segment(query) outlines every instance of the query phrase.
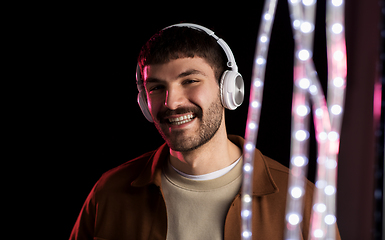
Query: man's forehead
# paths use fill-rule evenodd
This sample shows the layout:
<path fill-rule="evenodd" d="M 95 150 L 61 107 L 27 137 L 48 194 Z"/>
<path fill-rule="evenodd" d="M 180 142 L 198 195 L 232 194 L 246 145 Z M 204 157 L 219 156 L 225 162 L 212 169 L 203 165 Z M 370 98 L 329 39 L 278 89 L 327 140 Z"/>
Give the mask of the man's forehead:
<path fill-rule="evenodd" d="M 203 59 L 198 57 L 192 58 L 186 58 L 174 59 L 166 63 L 160 64 L 151 64 L 144 67 L 143 72 L 143 81 L 166 80 L 174 80 L 185 77 L 191 75 L 201 75 L 205 77 L 214 77 L 214 72 L 210 65 Z"/>

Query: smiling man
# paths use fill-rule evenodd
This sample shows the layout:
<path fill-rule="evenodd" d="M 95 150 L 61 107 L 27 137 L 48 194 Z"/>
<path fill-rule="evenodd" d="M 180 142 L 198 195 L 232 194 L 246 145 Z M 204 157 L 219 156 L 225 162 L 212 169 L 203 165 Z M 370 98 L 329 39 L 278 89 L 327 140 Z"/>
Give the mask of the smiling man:
<path fill-rule="evenodd" d="M 225 108 L 234 109 L 243 102 L 243 82 L 230 49 L 225 42 L 208 29 L 194 24 L 179 24 L 162 30 L 153 36 L 143 47 L 139 55 L 137 69 L 138 103 L 146 118 L 153 123 L 166 142 L 156 150 L 145 154 L 105 173 L 95 185 L 88 197 L 73 229 L 70 239 L 76 240 L 89 239 L 205 239 L 212 240 L 241 238 L 241 219 L 240 215 L 241 203 L 240 191 L 242 183 L 242 150 L 244 141 L 241 137 L 227 135 L 225 120 Z M 285 215 L 288 176 L 289 172 L 287 168 L 256 150 L 254 160 L 253 197 L 252 201 L 253 221 L 253 232 L 252 239 L 283 239 L 286 224 Z M 299 231 L 303 239 L 308 238 L 308 233 L 314 184 L 307 182 L 303 217 Z"/>

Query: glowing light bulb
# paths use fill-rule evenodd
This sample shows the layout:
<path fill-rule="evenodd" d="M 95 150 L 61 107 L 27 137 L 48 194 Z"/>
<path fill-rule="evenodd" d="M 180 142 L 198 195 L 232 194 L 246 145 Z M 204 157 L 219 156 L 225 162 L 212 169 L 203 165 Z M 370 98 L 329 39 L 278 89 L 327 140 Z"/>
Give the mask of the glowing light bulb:
<path fill-rule="evenodd" d="M 294 20 L 293 22 L 293 26 L 296 30 L 297 29 L 301 26 L 301 21 L 297 20 Z"/>
<path fill-rule="evenodd" d="M 333 58 L 338 61 L 341 61 L 344 57 L 344 56 L 343 52 L 338 50 L 339 51 L 335 51 L 333 55 Z"/>
<path fill-rule="evenodd" d="M 322 141 L 326 140 L 328 135 L 327 134 L 326 132 L 320 132 L 318 136 L 321 141 Z"/>
<path fill-rule="evenodd" d="M 344 0 L 332 0 L 332 4 L 337 7 L 342 5 L 343 1 Z"/>
<path fill-rule="evenodd" d="M 300 30 L 304 33 L 308 33 L 312 31 L 314 27 L 313 26 L 311 23 L 307 22 L 303 22 L 301 25 Z"/>
<path fill-rule="evenodd" d="M 333 33 L 335 34 L 339 34 L 343 31 L 343 27 L 340 23 L 336 23 L 332 25 L 332 29 L 331 27 Z"/>
<path fill-rule="evenodd" d="M 255 101 L 252 102 L 252 106 L 253 108 L 257 108 L 260 107 L 260 103 L 259 102 L 255 100 Z"/>
<path fill-rule="evenodd" d="M 328 133 L 328 139 L 331 141 L 335 141 L 339 139 L 339 134 L 337 132 L 333 131 L 332 131 Z"/>
<path fill-rule="evenodd" d="M 326 211 L 327 208 L 325 204 L 321 203 L 318 203 L 314 205 L 313 209 L 318 212 L 322 213 Z"/>
<path fill-rule="evenodd" d="M 334 194 L 335 192 L 335 187 L 334 187 L 330 185 L 329 185 L 327 186 L 326 186 L 324 190 L 325 194 L 329 195 L 329 196 Z"/>
<path fill-rule="evenodd" d="M 246 218 L 250 216 L 251 215 L 249 210 L 243 210 L 241 214 L 242 216 L 242 217 Z"/>
<path fill-rule="evenodd" d="M 314 237 L 318 238 L 322 238 L 324 236 L 324 232 L 320 229 L 316 229 L 313 234 L 314 236 Z"/>
<path fill-rule="evenodd" d="M 256 124 L 252 122 L 249 124 L 249 128 L 251 129 L 255 129 L 256 128 Z"/>
<path fill-rule="evenodd" d="M 252 169 L 252 168 L 251 164 L 247 163 L 244 165 L 244 169 L 246 172 L 250 172 Z"/>
<path fill-rule="evenodd" d="M 314 0 L 302 0 L 302 3 L 307 6 L 313 5 L 316 1 Z"/>
<path fill-rule="evenodd" d="M 318 117 L 322 117 L 323 115 L 323 110 L 321 108 L 317 108 L 315 111 L 316 116 Z"/>
<path fill-rule="evenodd" d="M 251 199 L 250 195 L 246 194 L 243 198 L 244 202 L 248 203 L 251 202 Z"/>
<path fill-rule="evenodd" d="M 339 115 L 342 111 L 342 109 L 340 105 L 333 105 L 331 108 L 331 110 L 332 114 L 337 115 Z"/>
<path fill-rule="evenodd" d="M 309 88 L 310 84 L 310 83 L 309 79 L 305 78 L 303 78 L 299 80 L 299 84 L 300 88 L 305 89 Z"/>
<path fill-rule="evenodd" d="M 337 167 L 337 161 L 333 159 L 329 159 L 325 162 L 327 163 L 325 164 L 328 169 L 333 169 Z"/>
<path fill-rule="evenodd" d="M 324 219 L 325 223 L 329 225 L 331 225 L 335 223 L 336 221 L 336 217 L 334 215 L 328 214 L 330 215 L 326 215 Z"/>
<path fill-rule="evenodd" d="M 325 187 L 327 183 L 326 182 L 325 180 L 317 180 L 315 184 L 317 188 L 321 189 Z"/>
<path fill-rule="evenodd" d="M 260 40 L 263 44 L 264 43 L 268 41 L 268 39 L 266 35 L 262 35 L 260 38 Z"/>
<path fill-rule="evenodd" d="M 334 78 L 333 82 L 334 86 L 338 87 L 342 87 L 344 84 L 344 79 L 340 77 L 335 77 L 337 78 Z"/>
<path fill-rule="evenodd" d="M 310 52 L 308 50 L 304 49 L 303 49 L 299 51 L 298 54 L 298 58 L 303 61 L 305 61 L 309 59 L 310 57 Z"/>
<path fill-rule="evenodd" d="M 245 238 L 250 238 L 252 234 L 250 231 L 243 231 L 242 236 Z"/>
<path fill-rule="evenodd" d="M 261 65 L 265 63 L 266 61 L 263 57 L 259 57 L 256 59 L 256 63 L 259 65 Z"/>
<path fill-rule="evenodd" d="M 298 214 L 292 213 L 293 214 L 289 214 L 287 218 L 288 222 L 292 225 L 296 225 L 300 222 L 300 218 Z"/>
<path fill-rule="evenodd" d="M 308 108 L 304 105 L 299 105 L 296 110 L 296 112 L 299 116 L 303 116 L 302 117 L 307 115 L 309 112 Z"/>
<path fill-rule="evenodd" d="M 309 90 L 312 95 L 316 95 L 318 92 L 318 90 L 316 86 L 315 85 L 311 85 L 309 88 Z"/>
<path fill-rule="evenodd" d="M 294 187 L 291 191 L 291 193 L 292 197 L 297 199 L 301 197 L 302 195 L 302 189 L 298 187 Z"/>
<path fill-rule="evenodd" d="M 263 82 L 258 78 L 254 80 L 254 85 L 255 87 L 259 87 L 263 86 Z"/>
<path fill-rule="evenodd" d="M 267 20 L 271 20 L 272 17 L 271 16 L 269 13 L 267 13 L 264 15 L 264 19 Z"/>
<path fill-rule="evenodd" d="M 307 160 L 302 156 L 297 156 L 293 158 L 292 161 L 293 164 L 298 167 L 301 167 L 307 164 Z"/>
<path fill-rule="evenodd" d="M 298 130 L 295 134 L 295 138 L 299 141 L 303 141 L 307 139 L 308 137 L 308 135 L 307 131 L 302 130 Z"/>
<path fill-rule="evenodd" d="M 249 151 L 253 149 L 253 145 L 251 143 L 247 143 L 249 144 L 245 144 L 247 145 L 245 146 L 248 151 L 249 149 Z"/>

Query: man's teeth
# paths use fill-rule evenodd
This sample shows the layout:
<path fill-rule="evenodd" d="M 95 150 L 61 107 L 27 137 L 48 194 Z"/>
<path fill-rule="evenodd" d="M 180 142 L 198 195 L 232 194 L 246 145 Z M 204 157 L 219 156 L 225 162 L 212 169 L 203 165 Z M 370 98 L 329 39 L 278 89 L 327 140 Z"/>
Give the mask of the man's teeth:
<path fill-rule="evenodd" d="M 187 114 L 189 115 L 185 115 L 177 118 L 170 118 L 168 119 L 171 124 L 175 125 L 179 125 L 189 122 L 193 120 L 194 116 L 193 114 Z"/>

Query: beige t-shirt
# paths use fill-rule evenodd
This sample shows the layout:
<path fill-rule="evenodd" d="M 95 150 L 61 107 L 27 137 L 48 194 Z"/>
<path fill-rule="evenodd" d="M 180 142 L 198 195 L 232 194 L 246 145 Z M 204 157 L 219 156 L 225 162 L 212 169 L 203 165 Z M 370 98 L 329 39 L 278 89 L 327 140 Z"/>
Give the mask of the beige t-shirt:
<path fill-rule="evenodd" d="M 228 173 L 215 179 L 202 181 L 192 180 L 179 174 L 169 163 L 164 169 L 162 176 L 162 190 L 164 195 L 167 211 L 168 226 L 167 233 L 167 240 L 197 240 L 222 240 L 226 215 L 231 204 L 235 196 L 239 191 L 242 181 L 242 158 Z"/>

